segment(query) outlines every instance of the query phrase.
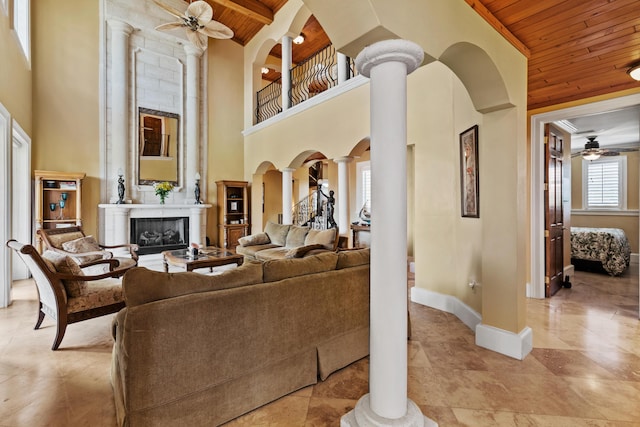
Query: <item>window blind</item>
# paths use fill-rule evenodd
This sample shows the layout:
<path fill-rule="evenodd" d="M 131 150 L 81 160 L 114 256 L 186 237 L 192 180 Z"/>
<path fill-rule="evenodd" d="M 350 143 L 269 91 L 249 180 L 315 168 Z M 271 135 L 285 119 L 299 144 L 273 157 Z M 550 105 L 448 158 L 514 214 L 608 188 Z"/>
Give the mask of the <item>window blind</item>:
<path fill-rule="evenodd" d="M 620 170 L 618 162 L 588 162 L 588 190 L 587 195 L 589 208 L 620 208 Z"/>

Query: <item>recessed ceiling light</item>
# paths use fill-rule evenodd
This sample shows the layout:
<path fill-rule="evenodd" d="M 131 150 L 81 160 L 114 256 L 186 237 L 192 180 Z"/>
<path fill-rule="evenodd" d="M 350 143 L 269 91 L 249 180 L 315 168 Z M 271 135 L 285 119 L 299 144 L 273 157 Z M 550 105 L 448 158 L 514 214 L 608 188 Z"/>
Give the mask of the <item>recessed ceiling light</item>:
<path fill-rule="evenodd" d="M 640 81 L 640 63 L 638 64 L 637 64 L 628 70 L 628 74 L 635 80 Z"/>

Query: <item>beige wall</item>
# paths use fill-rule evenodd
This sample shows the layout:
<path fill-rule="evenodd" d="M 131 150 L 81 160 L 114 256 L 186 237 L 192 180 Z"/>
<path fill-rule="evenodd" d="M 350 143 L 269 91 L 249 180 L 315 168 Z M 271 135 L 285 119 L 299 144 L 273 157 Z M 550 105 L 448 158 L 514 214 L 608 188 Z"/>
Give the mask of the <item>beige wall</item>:
<path fill-rule="evenodd" d="M 639 253 L 639 232 L 638 209 L 639 205 L 638 201 L 639 189 L 639 166 L 640 156 L 638 152 L 621 153 L 621 155 L 627 156 L 627 209 L 634 212 L 628 212 L 623 215 L 605 215 L 601 214 L 585 215 L 584 212 L 578 214 L 574 213 L 571 217 L 571 225 L 581 227 L 595 227 L 620 228 L 624 230 L 629 240 L 632 252 Z M 578 156 L 573 158 L 571 162 L 571 185 L 572 189 L 571 196 L 571 206 L 573 210 L 581 210 L 583 201 L 582 192 L 582 169 L 583 163 L 582 158 Z"/>
<path fill-rule="evenodd" d="M 0 59 L 0 102 L 30 137 L 33 135 L 32 123 L 32 73 L 19 45 L 17 38 L 11 29 L 10 18 L 0 9 Z"/>
<path fill-rule="evenodd" d="M 244 180 L 243 162 L 244 150 L 242 133 L 243 125 L 242 121 L 243 55 L 243 48 L 236 43 L 225 40 L 219 40 L 209 39 L 209 47 L 203 56 L 208 62 L 207 88 L 208 94 L 208 133 L 206 202 L 216 205 L 217 199 L 217 189 L 214 181 L 225 180 Z M 210 238 L 213 245 L 217 242 L 217 210 L 215 206 L 208 211 L 206 235 Z"/>
<path fill-rule="evenodd" d="M 99 0 L 71 0 L 63 2 L 52 0 L 31 1 L 33 49 L 33 121 L 32 169 L 86 173 L 82 191 L 83 203 L 82 212 L 85 231 L 89 234 L 97 234 L 98 204 L 100 200 L 100 147 L 99 124 Z"/>

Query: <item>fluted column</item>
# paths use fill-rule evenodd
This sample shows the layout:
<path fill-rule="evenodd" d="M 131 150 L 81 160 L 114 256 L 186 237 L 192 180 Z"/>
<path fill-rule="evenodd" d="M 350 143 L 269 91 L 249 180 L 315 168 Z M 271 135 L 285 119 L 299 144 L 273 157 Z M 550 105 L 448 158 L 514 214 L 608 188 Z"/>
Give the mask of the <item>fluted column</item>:
<path fill-rule="evenodd" d="M 292 64 L 292 39 L 288 36 L 283 36 L 281 43 L 282 47 L 281 66 L 282 107 L 283 112 L 288 109 L 291 105 L 289 94 L 291 87 L 290 69 Z"/>
<path fill-rule="evenodd" d="M 184 185 L 186 190 L 188 180 L 185 177 L 190 177 L 200 170 L 199 164 L 200 158 L 200 143 L 199 139 L 200 109 L 199 97 L 200 77 L 200 60 L 203 50 L 191 44 L 185 44 L 184 48 L 187 55 L 186 66 L 186 92 L 185 115 L 184 119 L 185 123 L 185 170 L 183 175 L 185 179 Z M 194 187 L 190 188 L 193 192 Z"/>
<path fill-rule="evenodd" d="M 111 108 L 111 146 L 109 151 L 110 161 L 107 179 L 114 183 L 110 194 L 117 194 L 117 172 L 120 168 L 130 172 L 129 155 L 130 150 L 129 141 L 129 64 L 129 37 L 134 28 L 125 22 L 111 19 L 107 21 L 111 32 L 111 74 L 110 78 L 111 90 L 110 104 Z"/>
<path fill-rule="evenodd" d="M 370 344 L 369 393 L 361 398 L 353 411 L 343 417 L 341 426 L 422 426 L 436 424 L 421 414 L 420 409 L 407 396 L 407 177 L 406 153 L 407 135 L 407 98 L 406 77 L 422 63 L 424 52 L 417 44 L 404 40 L 386 40 L 366 47 L 356 58 L 356 64 L 362 75 L 370 78 L 370 119 L 372 196 L 371 201 L 371 239 Z"/>
<path fill-rule="evenodd" d="M 283 224 L 292 224 L 292 203 L 293 187 L 292 183 L 293 173 L 296 170 L 292 168 L 283 168 L 282 171 L 282 221 Z"/>
<path fill-rule="evenodd" d="M 338 82 L 338 85 L 348 80 L 347 63 L 347 56 L 343 54 L 338 52 L 337 55 Z"/>
<path fill-rule="evenodd" d="M 348 233 L 349 225 L 349 220 L 348 215 L 349 211 L 348 206 L 348 191 L 349 187 L 348 182 L 348 163 L 352 161 L 352 157 L 341 157 L 333 160 L 338 164 L 338 202 L 337 206 L 338 216 L 338 222 L 339 234 L 343 235 Z"/>

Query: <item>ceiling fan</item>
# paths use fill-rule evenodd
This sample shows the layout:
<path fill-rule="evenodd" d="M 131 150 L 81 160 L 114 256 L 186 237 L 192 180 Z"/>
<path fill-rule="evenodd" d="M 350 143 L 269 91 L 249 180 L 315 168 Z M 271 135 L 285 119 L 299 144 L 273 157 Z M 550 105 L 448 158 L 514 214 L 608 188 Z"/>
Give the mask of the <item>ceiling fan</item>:
<path fill-rule="evenodd" d="M 187 38 L 197 47 L 203 49 L 207 49 L 207 37 L 222 39 L 228 39 L 234 36 L 233 31 L 225 25 L 217 21 L 213 20 L 213 9 L 207 2 L 200 0 L 190 3 L 184 13 L 177 10 L 170 6 L 163 4 L 156 0 L 153 0 L 156 4 L 175 17 L 180 21 L 161 24 L 154 29 L 159 30 L 169 30 L 177 28 L 184 27 L 186 31 Z"/>
<path fill-rule="evenodd" d="M 597 136 L 587 136 L 588 141 L 585 145 L 584 150 L 577 152 L 572 154 L 572 157 L 581 156 L 587 160 L 595 160 L 603 156 L 618 156 L 622 152 L 627 152 L 638 151 L 638 147 L 626 148 L 609 148 L 611 149 L 600 148 L 598 141 L 596 141 Z"/>

